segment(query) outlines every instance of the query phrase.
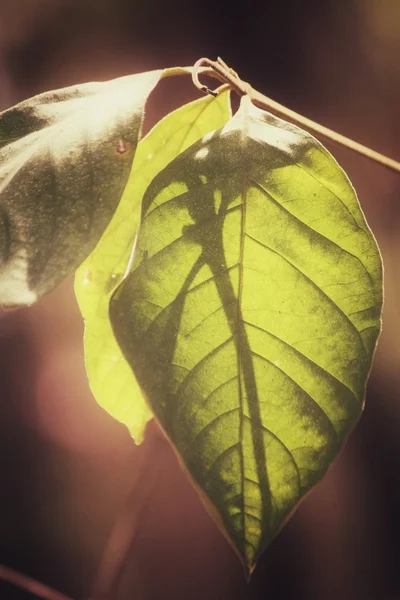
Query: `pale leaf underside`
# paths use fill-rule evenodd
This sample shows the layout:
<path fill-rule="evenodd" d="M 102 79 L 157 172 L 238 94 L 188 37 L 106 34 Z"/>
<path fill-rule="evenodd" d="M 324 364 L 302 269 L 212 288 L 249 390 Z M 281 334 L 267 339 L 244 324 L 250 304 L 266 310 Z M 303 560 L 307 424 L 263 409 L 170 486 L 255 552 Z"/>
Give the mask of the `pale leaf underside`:
<path fill-rule="evenodd" d="M 164 71 L 146 73 L 124 77 L 104 83 L 89 83 L 42 94 L 24 102 L 0 114 L 0 304 L 9 305 L 30 304 L 53 289 L 78 267 L 95 246 L 117 207 L 128 178 L 139 135 L 145 101 Z"/>

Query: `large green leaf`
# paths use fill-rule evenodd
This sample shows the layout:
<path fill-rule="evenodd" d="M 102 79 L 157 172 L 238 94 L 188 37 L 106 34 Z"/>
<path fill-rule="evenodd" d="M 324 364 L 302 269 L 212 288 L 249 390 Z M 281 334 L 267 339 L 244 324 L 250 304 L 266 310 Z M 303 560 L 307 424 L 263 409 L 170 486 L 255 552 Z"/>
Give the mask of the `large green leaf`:
<path fill-rule="evenodd" d="M 158 419 L 172 441 L 193 478 L 215 508 L 226 531 L 249 570 L 302 496 L 319 480 L 337 454 L 362 411 L 366 383 L 380 327 L 382 296 L 382 275 L 380 255 L 350 183 L 331 155 L 312 136 L 257 108 L 245 97 L 237 114 L 222 130 L 206 136 L 175 160 L 153 180 L 144 198 L 142 221 L 133 271 L 113 295 L 110 307 L 114 332 Z"/>
<path fill-rule="evenodd" d="M 141 200 L 146 189 L 155 175 L 180 153 L 209 131 L 223 126 L 231 116 L 228 91 L 215 98 L 207 96 L 186 105 L 171 113 L 158 123 L 138 145 L 130 177 L 117 210 L 95 249 L 76 272 L 75 291 L 85 322 L 85 353 L 86 367 L 92 391 L 98 403 L 114 417 L 127 426 L 138 444 L 142 441 L 146 424 L 151 419 L 152 414 L 142 395 L 132 371 L 123 356 L 114 336 L 108 314 L 110 296 L 121 280 L 128 266 L 140 214 Z"/>
<path fill-rule="evenodd" d="M 103 83 L 91 83 L 42 94 L 24 102 L 0 114 L 0 304 L 9 305 L 30 304 L 56 286 L 82 262 L 95 246 L 113 214 L 120 199 L 129 175 L 142 121 L 143 109 L 148 96 L 164 72 L 154 71 L 126 77 Z"/>

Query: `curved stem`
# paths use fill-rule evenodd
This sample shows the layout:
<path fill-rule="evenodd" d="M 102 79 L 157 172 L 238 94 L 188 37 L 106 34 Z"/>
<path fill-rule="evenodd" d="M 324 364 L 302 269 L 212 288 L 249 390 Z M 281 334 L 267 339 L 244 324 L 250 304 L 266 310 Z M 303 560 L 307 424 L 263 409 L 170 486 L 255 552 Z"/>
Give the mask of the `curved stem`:
<path fill-rule="evenodd" d="M 199 72 L 229 84 L 239 95 L 247 94 L 255 105 L 264 110 L 269 111 L 281 117 L 314 133 L 319 137 L 351 150 L 385 167 L 400 173 L 400 162 L 390 158 L 307 118 L 284 106 L 255 90 L 251 85 L 243 81 L 219 56 L 216 62 L 206 58 L 202 58 L 197 61 L 192 71 L 192 76 L 193 82 L 198 89 L 206 93 L 216 95 L 216 91 L 209 88 L 199 82 L 198 77 Z"/>

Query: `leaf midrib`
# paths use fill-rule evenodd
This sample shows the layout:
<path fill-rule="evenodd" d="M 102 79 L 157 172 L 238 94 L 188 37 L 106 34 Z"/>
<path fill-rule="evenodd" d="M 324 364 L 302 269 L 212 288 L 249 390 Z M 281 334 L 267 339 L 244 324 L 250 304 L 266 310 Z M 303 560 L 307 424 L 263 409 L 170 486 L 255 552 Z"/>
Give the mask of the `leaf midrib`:
<path fill-rule="evenodd" d="M 244 270 L 243 266 L 245 241 L 246 221 L 246 196 L 247 174 L 246 169 L 244 169 L 243 185 L 242 190 L 240 243 L 239 258 L 239 276 L 237 306 L 237 315 L 239 330 L 239 339 L 236 345 L 238 372 L 239 421 L 239 449 L 241 477 L 240 487 L 241 493 L 241 522 L 243 534 L 243 549 L 245 553 L 246 531 L 245 504 L 245 464 L 243 450 L 244 424 L 244 409 L 243 388 L 246 384 L 243 380 L 243 372 L 242 339 L 242 334 L 246 335 L 242 314 L 242 300 L 243 290 Z M 245 131 L 245 127 L 241 132 L 242 144 L 245 146 L 247 142 Z"/>

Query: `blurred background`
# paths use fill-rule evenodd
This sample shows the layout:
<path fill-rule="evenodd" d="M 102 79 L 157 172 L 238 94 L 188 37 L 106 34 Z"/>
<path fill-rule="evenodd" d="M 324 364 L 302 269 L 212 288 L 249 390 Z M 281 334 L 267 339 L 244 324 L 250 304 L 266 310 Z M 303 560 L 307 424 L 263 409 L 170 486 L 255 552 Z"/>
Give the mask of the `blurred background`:
<path fill-rule="evenodd" d="M 123 523 L 122 533 L 132 532 L 132 540 L 111 597 L 116 600 L 267 600 L 400 600 L 400 263 L 400 177 L 344 149 L 330 148 L 357 188 L 362 207 L 381 247 L 385 266 L 386 299 L 383 332 L 368 388 L 365 413 L 341 455 L 320 484 L 314 489 L 260 560 L 248 589 L 238 559 L 214 524 L 179 467 L 175 455 L 153 425 L 142 447 L 135 447 L 126 430 L 101 410 L 90 395 L 84 369 L 82 340 L 83 326 L 73 294 L 72 278 L 32 308 L 0 314 L 0 563 L 40 580 L 76 600 L 87 598 L 116 519 Z M 400 161 L 400 0 L 273 0 L 238 2 L 135 0 L 0 0 L 0 110 L 42 91 L 86 81 L 101 80 L 160 67 L 193 64 L 200 56 L 222 57 L 257 89 L 307 116 Z M 165 112 L 197 95 L 191 84 L 178 78 L 152 95 L 148 111 L 150 119 L 160 118 Z M 31 600 L 34 596 L 0 581 L 0 600 Z"/>

